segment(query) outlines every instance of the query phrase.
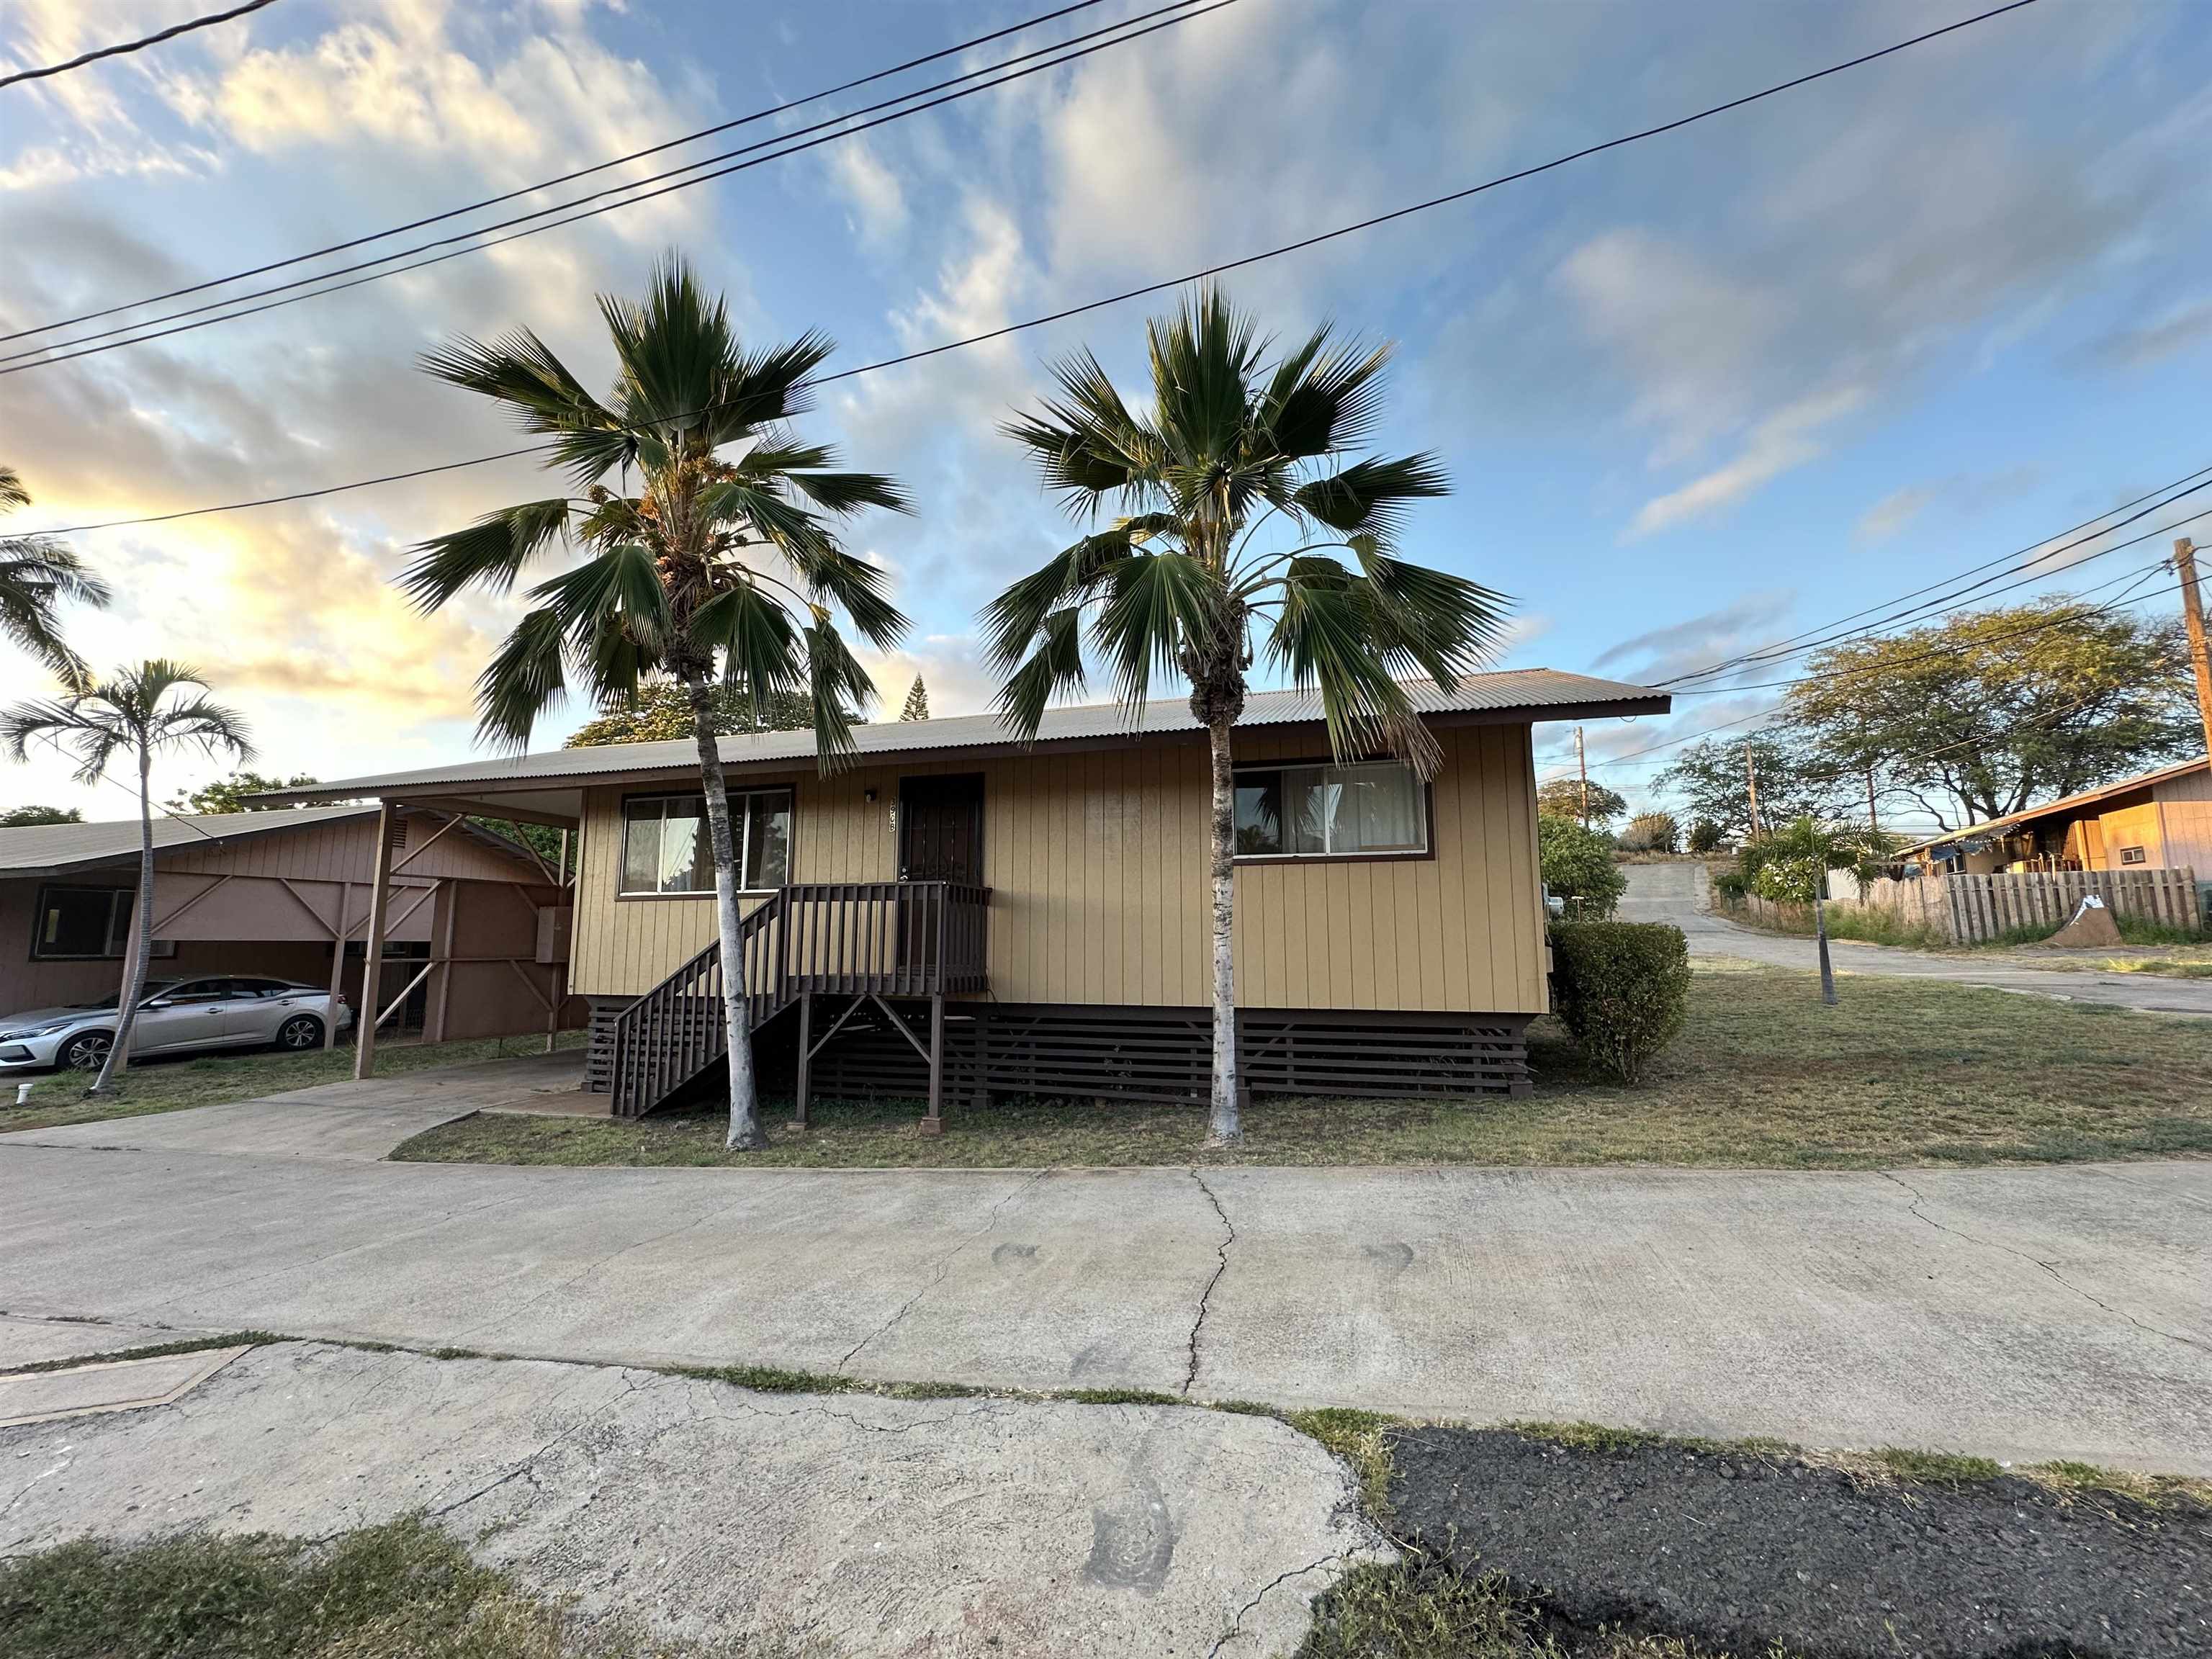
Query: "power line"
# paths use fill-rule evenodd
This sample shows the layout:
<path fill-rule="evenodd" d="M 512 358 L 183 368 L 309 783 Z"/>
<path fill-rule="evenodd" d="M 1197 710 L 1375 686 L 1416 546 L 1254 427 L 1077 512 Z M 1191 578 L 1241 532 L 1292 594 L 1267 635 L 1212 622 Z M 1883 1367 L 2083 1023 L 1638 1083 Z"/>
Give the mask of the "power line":
<path fill-rule="evenodd" d="M 1599 143 L 1468 188 L 1237 259 L 990 331 L 823 376 L 807 384 L 829 384 L 984 343 L 1279 257 L 1461 200 L 1615 148 L 1672 131 L 1823 78 L 1854 69 L 2033 4 L 2036 0 L 2010 0 L 2010 3 L 1656 126 Z M 512 450 L 470 459 L 252 501 L 48 530 L 39 533 L 58 535 L 136 526 L 331 495 L 417 477 L 506 459 L 526 452 Z"/>
<path fill-rule="evenodd" d="M 1899 604 L 1948 587 L 1977 574 L 2027 556 L 2055 538 L 2049 538 L 1970 568 L 1952 576 L 1871 606 L 1749 653 L 1729 658 L 1704 669 L 1689 672 L 1662 683 L 1666 686 L 1676 685 L 1685 681 L 1708 678 L 1728 669 L 1762 660 L 1781 660 L 1802 652 L 1783 649 L 1807 640 L 1814 641 L 1802 648 L 1807 651 L 1832 641 L 1818 640 L 1814 636 L 1832 629 L 1837 629 L 1889 604 Z M 2073 536 L 2100 520 L 2149 501 L 2153 504 L 2112 524 L 2104 526 L 2087 535 L 2029 558 L 2027 564 L 2017 568 L 2023 571 L 2036 564 L 2044 563 L 2063 553 L 2110 533 L 2187 495 L 2212 486 L 2212 466 L 2206 466 L 2057 533 L 2060 537 Z M 1899 619 L 1895 616 L 1868 623 L 1863 628 L 1846 629 L 1845 633 L 1866 633 Z M 1917 611 L 1948 606 L 1948 597 L 1911 609 Z M 1970 593 L 2000 578 L 1992 577 L 1959 591 L 1960 594 Z M 2089 556 L 2094 559 L 2134 544 L 2131 540 Z M 2163 501 L 2151 501 L 2154 496 L 2166 495 Z M 2091 562 L 2086 558 L 2069 569 Z M 2061 574 L 2057 572 L 2045 572 L 2045 575 Z"/>
<path fill-rule="evenodd" d="M 274 3 L 274 0 L 249 0 L 227 11 L 191 19 L 139 39 L 93 50 L 65 62 L 0 76 L 0 88 L 24 82 L 52 76 L 79 69 L 108 58 L 139 52 L 180 35 L 239 18 Z"/>
<path fill-rule="evenodd" d="M 1942 657 L 1962 655 L 1996 643 L 2105 615 L 2121 607 L 2179 592 L 2179 585 L 2142 594 L 2129 591 L 2086 612 L 2077 608 L 2018 629 L 1955 646 L 1942 647 L 1895 662 L 1873 665 L 1752 686 L 1717 689 L 1704 695 L 1723 695 L 1729 691 L 1780 689 L 1869 672 L 1886 672 Z M 1593 767 L 1624 765 L 1643 757 L 1674 748 L 1779 714 L 1784 705 L 1778 703 L 1744 716 L 1656 743 L 1622 755 L 1589 763 Z M 2160 560 L 2100 586 L 2108 587 L 2133 579 L 2136 586 L 2167 563 Z M 1695 692 L 1675 692 L 1669 695 L 1700 695 Z"/>
<path fill-rule="evenodd" d="M 635 205 L 757 167 L 975 95 L 1217 11 L 1237 0 L 1217 0 L 1192 10 L 1198 0 L 1170 0 L 1170 3 L 1119 22 L 822 121 L 635 180 L 630 180 L 546 207 L 356 263 L 154 318 L 0 356 L 0 375 L 17 374 L 226 323 L 422 269 Z M 678 176 L 724 161 L 732 163 L 686 179 Z M 363 271 L 371 273 L 341 283 L 331 280 Z M 442 248 L 449 251 L 418 259 L 413 257 Z M 889 110 L 867 121 L 858 117 Z"/>
<path fill-rule="evenodd" d="M 2013 630 L 1984 637 L 1960 647 L 1942 647 L 1895 661 L 1869 665 L 1781 680 L 1720 688 L 1690 688 L 1670 690 L 1669 696 L 1719 696 L 1752 690 L 1787 688 L 1877 672 L 1886 672 L 2039 632 L 2054 627 L 2100 616 L 2124 603 L 2138 602 L 2125 596 L 2087 613 L 2069 612 Z M 2145 599 L 2180 591 L 2179 583 L 2173 587 L 2139 597 Z"/>
<path fill-rule="evenodd" d="M 1104 0 L 1077 0 L 1073 3 L 887 68 L 569 173 L 372 233 L 218 277 L 0 336 L 0 343 L 27 337 L 202 292 L 402 234 L 563 185 L 854 89 L 1103 3 Z"/>
<path fill-rule="evenodd" d="M 2157 538 L 2212 514 L 2210 507 L 2124 540 L 2057 570 L 2027 574 L 2002 586 L 1988 588 L 1990 577 L 1954 595 L 1909 608 L 1879 622 L 1803 646 L 1766 659 L 1779 661 L 1819 650 L 1848 647 L 1870 639 L 1893 637 L 1875 634 L 1875 628 L 1905 623 L 1923 625 L 1959 611 L 1971 603 L 1978 604 L 2081 570 L 2091 562 Z M 1690 687 L 1671 681 L 1662 683 L 1664 689 L 1679 695 L 1718 695 L 1748 688 L 1744 685 Z M 2163 558 L 2130 570 L 2071 597 L 2094 593 L 2144 572 L 2161 568 L 2171 562 Z M 1738 665 L 1739 671 L 1763 659 L 1754 654 Z M 2179 499 L 2177 495 L 2158 504 L 2161 507 Z"/>

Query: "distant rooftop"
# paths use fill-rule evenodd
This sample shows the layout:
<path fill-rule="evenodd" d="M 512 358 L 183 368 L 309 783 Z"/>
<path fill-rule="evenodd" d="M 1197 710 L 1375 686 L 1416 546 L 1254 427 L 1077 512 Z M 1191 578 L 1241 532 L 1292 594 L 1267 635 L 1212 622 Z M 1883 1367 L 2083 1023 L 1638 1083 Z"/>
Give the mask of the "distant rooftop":
<path fill-rule="evenodd" d="M 141 824 L 135 819 L 0 828 L 0 875 L 39 875 L 137 858 L 141 849 Z M 376 812 L 376 805 L 371 804 L 325 805 L 290 811 L 156 816 L 151 827 L 156 853 L 188 844 L 218 845 L 258 835 L 293 830 Z"/>

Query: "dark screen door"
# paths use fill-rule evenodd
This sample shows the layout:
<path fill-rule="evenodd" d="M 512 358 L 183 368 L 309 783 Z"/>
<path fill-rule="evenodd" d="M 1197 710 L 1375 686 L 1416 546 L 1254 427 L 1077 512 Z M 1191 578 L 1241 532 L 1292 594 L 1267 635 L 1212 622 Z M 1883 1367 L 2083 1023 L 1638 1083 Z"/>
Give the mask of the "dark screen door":
<path fill-rule="evenodd" d="M 942 881 L 977 885 L 982 883 L 983 781 L 980 775 L 910 777 L 902 781 L 899 878 L 902 881 Z"/>
<path fill-rule="evenodd" d="M 982 881 L 982 778 L 979 775 L 912 777 L 902 780 L 900 800 L 899 878 L 902 883 L 942 882 L 980 885 Z M 911 894 L 914 903 L 900 902 L 897 948 L 902 969 L 927 979 L 935 968 L 942 891 Z"/>

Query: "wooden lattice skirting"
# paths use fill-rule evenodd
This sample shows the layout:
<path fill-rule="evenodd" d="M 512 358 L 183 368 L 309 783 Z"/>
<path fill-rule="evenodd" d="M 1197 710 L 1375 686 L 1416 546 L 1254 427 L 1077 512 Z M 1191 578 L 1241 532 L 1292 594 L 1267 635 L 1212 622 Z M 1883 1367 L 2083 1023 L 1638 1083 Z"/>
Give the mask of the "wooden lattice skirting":
<path fill-rule="evenodd" d="M 993 1092 L 1167 1102 L 1203 1099 L 1210 1076 L 1210 1017 L 1205 1009 L 955 1002 L 946 1006 L 945 1094 L 955 1102 Z M 1391 1097 L 1528 1092 L 1525 1015 L 1263 1009 L 1239 1012 L 1240 1045 L 1245 1087 L 1253 1093 Z M 916 1097 L 927 1091 L 927 1065 L 878 1005 L 859 1007 L 815 1057 L 811 1088 L 816 1097 Z M 756 1036 L 763 1087 L 779 1093 L 792 1088 L 795 1069 L 795 1021 L 787 1010 Z M 899 1000 L 891 1011 L 927 1043 L 927 1003 Z M 818 998 L 812 1028 L 819 1035 L 845 1010 L 846 998 Z M 605 1067 L 595 1060 L 586 1066 L 594 1088 Z M 594 1018 L 594 1054 L 603 1022 Z"/>

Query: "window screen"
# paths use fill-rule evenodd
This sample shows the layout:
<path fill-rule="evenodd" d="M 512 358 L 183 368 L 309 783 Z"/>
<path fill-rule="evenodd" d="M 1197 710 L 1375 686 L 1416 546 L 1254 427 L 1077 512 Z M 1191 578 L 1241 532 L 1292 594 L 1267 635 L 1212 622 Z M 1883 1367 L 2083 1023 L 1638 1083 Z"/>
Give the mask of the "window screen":
<path fill-rule="evenodd" d="M 1425 792 L 1409 766 L 1397 761 L 1345 765 L 1238 769 L 1235 791 L 1235 834 L 1237 854 L 1244 857 L 1341 857 L 1425 853 L 1428 848 Z"/>

